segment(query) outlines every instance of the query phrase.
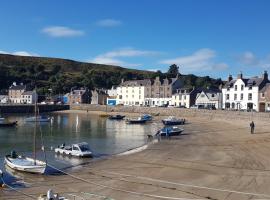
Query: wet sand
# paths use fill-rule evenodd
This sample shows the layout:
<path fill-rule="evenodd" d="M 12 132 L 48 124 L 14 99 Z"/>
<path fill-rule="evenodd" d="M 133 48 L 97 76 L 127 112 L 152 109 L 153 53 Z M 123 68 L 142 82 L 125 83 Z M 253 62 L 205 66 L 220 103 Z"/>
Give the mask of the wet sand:
<path fill-rule="evenodd" d="M 243 121 L 215 121 L 208 119 L 188 118 L 188 123 L 184 126 L 185 130 L 184 134 L 180 136 L 160 140 L 158 143 L 152 144 L 142 151 L 131 154 L 111 157 L 103 160 L 99 160 L 83 166 L 79 166 L 75 169 L 71 171 L 67 171 L 70 175 L 53 176 L 51 175 L 45 176 L 33 175 L 25 177 L 27 187 L 19 190 L 37 197 L 51 188 L 69 198 L 74 199 L 71 195 L 75 195 L 77 199 L 103 199 L 107 197 L 111 199 L 129 199 L 133 200 L 146 199 L 210 199 L 227 200 L 270 199 L 270 125 L 265 123 L 256 122 L 256 127 L 255 134 L 251 135 L 249 128 L 249 122 Z M 16 192 L 6 189 L 0 189 L 0 199 L 31 199 Z M 69 112 L 86 113 L 85 111 L 67 111 Z M 155 118 L 157 123 L 162 117 L 160 116 Z M 96 114 L 101 114 L 101 112 L 96 112 Z"/>

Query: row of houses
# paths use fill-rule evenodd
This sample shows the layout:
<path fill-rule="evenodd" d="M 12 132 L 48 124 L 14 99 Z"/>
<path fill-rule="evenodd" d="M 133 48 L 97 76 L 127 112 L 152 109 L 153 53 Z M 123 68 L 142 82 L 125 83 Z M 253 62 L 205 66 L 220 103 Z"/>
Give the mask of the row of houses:
<path fill-rule="evenodd" d="M 266 111 L 270 111 L 270 83 L 267 71 L 264 71 L 260 77 L 244 77 L 242 73 L 239 73 L 235 79 L 230 75 L 225 83 L 218 88 L 185 88 L 179 77 L 161 79 L 157 76 L 155 79 L 133 80 L 126 81 L 122 80 L 121 84 L 103 93 L 103 100 L 107 95 L 107 104 L 112 105 L 117 105 L 119 104 L 129 106 L 162 106 L 169 105 L 179 107 L 184 107 L 189 108 L 195 105 L 198 107 L 218 109 L 241 110 L 253 110 L 262 112 Z M 92 102 L 94 104 L 105 104 L 105 102 Z M 98 96 L 98 91 L 97 94 L 93 96 Z"/>

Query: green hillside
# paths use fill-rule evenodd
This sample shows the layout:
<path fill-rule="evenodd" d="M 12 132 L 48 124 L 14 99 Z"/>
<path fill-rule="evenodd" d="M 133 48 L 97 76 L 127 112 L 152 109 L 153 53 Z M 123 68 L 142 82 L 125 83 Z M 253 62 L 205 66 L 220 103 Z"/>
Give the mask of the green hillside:
<path fill-rule="evenodd" d="M 70 87 L 78 86 L 76 87 L 85 86 L 91 89 L 95 87 L 109 88 L 113 85 L 118 85 L 123 77 L 126 80 L 149 78 L 153 78 L 157 76 L 166 77 L 174 76 L 174 74 L 130 69 L 117 66 L 99 64 L 79 62 L 71 60 L 55 58 L 35 57 L 17 56 L 4 54 L 0 54 L 0 90 L 6 89 L 14 82 L 28 84 L 33 86 L 37 85 L 40 93 L 46 94 L 51 87 L 54 94 L 63 93 L 70 91 Z M 184 82 L 186 86 L 193 86 L 202 87 L 213 86 L 217 87 L 221 82 L 221 80 L 216 80 L 209 77 L 199 77 L 192 75 L 182 75 L 181 78 Z"/>

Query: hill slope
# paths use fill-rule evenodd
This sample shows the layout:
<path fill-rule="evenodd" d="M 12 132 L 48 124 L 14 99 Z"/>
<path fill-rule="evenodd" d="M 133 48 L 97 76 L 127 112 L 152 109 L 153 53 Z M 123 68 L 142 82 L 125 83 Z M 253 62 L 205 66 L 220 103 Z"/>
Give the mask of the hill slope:
<path fill-rule="evenodd" d="M 75 86 L 79 87 L 82 86 L 86 86 L 90 88 L 98 87 L 109 88 L 113 85 L 118 85 L 123 77 L 125 80 L 149 78 L 153 78 L 156 76 L 160 76 L 163 78 L 170 75 L 166 74 L 166 73 L 129 69 L 117 66 L 99 64 L 79 62 L 71 60 L 55 58 L 36 57 L 14 56 L 15 55 L 0 54 L 0 90 L 8 88 L 14 81 L 32 85 L 32 86 L 36 84 L 39 89 L 39 92 L 44 94 L 47 93 L 49 88 L 52 88 L 54 94 L 63 93 L 70 91 L 70 88 Z M 186 86 L 195 86 L 199 87 L 216 86 L 221 83 L 221 80 L 216 80 L 209 77 L 199 77 L 192 75 L 184 75 L 180 77 L 184 82 Z"/>

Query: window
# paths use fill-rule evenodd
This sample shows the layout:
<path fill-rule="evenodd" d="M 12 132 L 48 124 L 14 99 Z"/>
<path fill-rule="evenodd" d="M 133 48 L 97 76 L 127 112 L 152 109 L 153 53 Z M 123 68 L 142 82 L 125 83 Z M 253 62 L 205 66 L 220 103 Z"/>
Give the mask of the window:
<path fill-rule="evenodd" d="M 244 85 L 241 85 L 241 91 L 245 90 L 244 89 Z"/>
<path fill-rule="evenodd" d="M 211 97 L 215 97 L 215 94 L 212 94 Z"/>
<path fill-rule="evenodd" d="M 248 96 L 248 100 L 252 100 L 252 93 L 249 93 Z"/>
<path fill-rule="evenodd" d="M 252 90 L 252 86 L 249 86 L 249 90 Z"/>
<path fill-rule="evenodd" d="M 226 100 L 229 100 L 229 94 L 226 95 Z"/>
<path fill-rule="evenodd" d="M 265 94 L 263 93 L 261 93 L 261 97 L 265 97 Z"/>
<path fill-rule="evenodd" d="M 139 99 L 141 99 L 141 95 L 139 95 Z"/>
<path fill-rule="evenodd" d="M 237 94 L 234 94 L 234 100 L 237 100 Z"/>
<path fill-rule="evenodd" d="M 241 93 L 240 100 L 243 100 L 243 93 Z"/>
<path fill-rule="evenodd" d="M 237 91 L 237 85 L 234 86 L 235 91 Z"/>
<path fill-rule="evenodd" d="M 228 86 L 227 91 L 230 91 L 230 88 Z"/>
<path fill-rule="evenodd" d="M 184 95 L 184 100 L 186 100 L 186 95 Z"/>

